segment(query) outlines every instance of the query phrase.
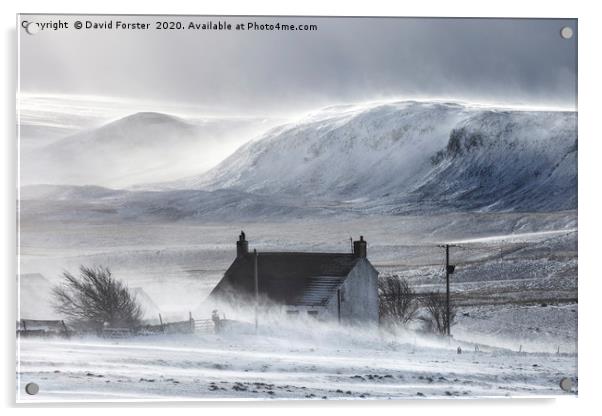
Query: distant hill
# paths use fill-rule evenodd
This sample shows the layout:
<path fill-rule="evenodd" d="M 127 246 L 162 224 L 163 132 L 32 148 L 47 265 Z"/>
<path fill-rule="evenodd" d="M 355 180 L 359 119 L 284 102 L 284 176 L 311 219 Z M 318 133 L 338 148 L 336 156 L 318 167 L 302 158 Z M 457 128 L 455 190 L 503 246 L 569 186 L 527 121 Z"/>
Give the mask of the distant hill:
<path fill-rule="evenodd" d="M 22 184 L 93 185 L 116 187 L 125 187 L 142 183 L 170 180 L 210 168 L 229 154 L 238 146 L 241 140 L 237 135 L 247 131 L 261 121 L 256 119 L 228 118 L 185 119 L 167 114 L 151 112 L 139 112 L 99 127 L 82 131 L 36 149 L 22 153 Z"/>
<path fill-rule="evenodd" d="M 41 218 L 64 221 L 74 220 L 200 220 L 223 221 L 373 214 L 426 214 L 438 212 L 477 211 L 518 211 L 543 212 L 575 209 L 577 205 L 577 114 L 573 112 L 551 111 L 524 111 L 475 107 L 454 103 L 404 101 L 368 106 L 340 106 L 323 109 L 297 122 L 278 126 L 242 146 L 217 166 L 206 173 L 143 188 L 118 191 L 95 186 L 27 186 L 22 188 L 22 218 Z M 187 130 L 186 125 L 170 118 L 158 117 L 159 122 Z M 118 125 L 138 125 L 141 116 Z M 131 140 L 144 140 L 141 134 Z"/>

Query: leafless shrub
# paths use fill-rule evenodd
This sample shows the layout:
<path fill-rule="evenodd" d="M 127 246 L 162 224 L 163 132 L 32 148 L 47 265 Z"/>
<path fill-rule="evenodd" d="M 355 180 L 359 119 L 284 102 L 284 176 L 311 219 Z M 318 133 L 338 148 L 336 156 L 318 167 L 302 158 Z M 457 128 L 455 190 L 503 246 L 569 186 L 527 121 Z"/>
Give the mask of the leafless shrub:
<path fill-rule="evenodd" d="M 444 293 L 437 292 L 427 293 L 420 296 L 420 302 L 427 315 L 421 318 L 425 323 L 427 328 L 432 331 L 442 335 L 446 335 L 448 322 L 446 296 Z M 450 327 L 454 325 L 457 311 L 456 307 L 450 299 L 450 313 L 449 315 Z"/>
<path fill-rule="evenodd" d="M 68 272 L 63 273 L 64 282 L 53 289 L 55 310 L 68 318 L 74 325 L 91 329 L 101 329 L 106 322 L 110 327 L 131 328 L 139 325 L 142 315 L 142 310 L 135 297 L 122 282 L 113 278 L 109 269 L 104 267 L 97 267 L 91 268 L 80 265 L 79 276 L 75 276 Z"/>
<path fill-rule="evenodd" d="M 417 301 L 415 292 L 410 286 L 406 278 L 394 276 L 385 276 L 379 279 L 379 285 L 378 289 L 379 297 L 379 308 L 380 322 L 385 326 L 393 326 L 399 324 L 404 325 L 416 318 L 417 312 L 420 305 Z"/>

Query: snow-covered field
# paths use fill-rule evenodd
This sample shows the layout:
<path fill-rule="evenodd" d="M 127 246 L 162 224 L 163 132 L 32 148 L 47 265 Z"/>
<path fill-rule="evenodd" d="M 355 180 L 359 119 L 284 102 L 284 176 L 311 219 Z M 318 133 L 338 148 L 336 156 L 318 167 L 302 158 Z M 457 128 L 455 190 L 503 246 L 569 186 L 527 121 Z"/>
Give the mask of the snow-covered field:
<path fill-rule="evenodd" d="M 557 386 L 562 377 L 577 378 L 577 265 L 575 221 L 574 212 L 547 214 L 460 214 L 437 217 L 382 217 L 344 222 L 310 221 L 250 224 L 245 228 L 253 246 L 265 250 L 282 248 L 306 250 L 344 251 L 349 230 L 355 235 L 367 230 L 369 257 L 381 273 L 405 276 L 417 290 L 444 290 L 442 249 L 436 243 L 455 240 L 462 248 L 452 248 L 451 259 L 458 266 L 452 280 L 452 296 L 460 306 L 452 342 L 424 338 L 419 333 L 407 332 L 394 339 L 371 332 L 315 326 L 285 326 L 283 330 L 251 335 L 141 337 L 125 340 L 84 339 L 20 340 L 19 383 L 38 382 L 42 388 L 37 396 L 25 396 L 20 383 L 17 392 L 21 400 L 60 400 L 278 398 L 318 399 L 452 397 L 467 397 L 566 394 Z M 28 272 L 40 271 L 51 281 L 56 282 L 61 266 L 68 269 L 79 264 L 105 264 L 132 286 L 143 288 L 169 319 L 184 319 L 191 310 L 196 318 L 207 318 L 201 303 L 233 258 L 237 225 L 194 225 L 186 224 L 99 226 L 81 224 L 62 229 L 48 224 L 34 229 L 24 226 L 22 268 Z M 241 315 L 231 317 L 249 321 L 253 319 Z M 461 346 L 464 353 L 457 355 L 456 347 Z"/>
<path fill-rule="evenodd" d="M 34 400 L 199 399 L 344 399 L 359 398 L 372 399 L 442 397 L 481 397 L 576 394 L 577 357 L 573 354 L 529 353 L 479 346 L 480 351 L 475 351 L 475 345 L 455 340 L 424 339 L 408 333 L 394 338 L 370 332 L 317 327 L 305 335 L 285 333 L 280 335 L 260 329 L 259 335 L 247 335 L 152 337 L 113 341 L 90 339 L 22 340 L 20 351 L 21 361 L 17 387 L 18 399 L 26 401 Z M 23 385 L 32 381 L 39 383 L 40 391 L 36 396 L 23 395 Z M 558 385 L 563 376 L 571 378 L 576 389 L 570 393 L 563 392 Z"/>

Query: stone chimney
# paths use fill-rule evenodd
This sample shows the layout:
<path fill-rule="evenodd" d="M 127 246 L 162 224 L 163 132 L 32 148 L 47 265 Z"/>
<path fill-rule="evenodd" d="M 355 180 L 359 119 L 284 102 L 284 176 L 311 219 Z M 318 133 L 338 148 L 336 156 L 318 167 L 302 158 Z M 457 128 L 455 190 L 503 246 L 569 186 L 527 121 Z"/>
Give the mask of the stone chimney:
<path fill-rule="evenodd" d="M 237 258 L 243 257 L 244 255 L 248 254 L 248 241 L 246 240 L 246 236 L 243 230 L 241 233 L 239 237 L 239 239 L 236 243 L 237 251 Z"/>
<path fill-rule="evenodd" d="M 367 256 L 367 243 L 364 239 L 361 235 L 359 241 L 354 241 L 353 244 L 353 253 L 355 257 L 360 258 L 366 258 Z"/>

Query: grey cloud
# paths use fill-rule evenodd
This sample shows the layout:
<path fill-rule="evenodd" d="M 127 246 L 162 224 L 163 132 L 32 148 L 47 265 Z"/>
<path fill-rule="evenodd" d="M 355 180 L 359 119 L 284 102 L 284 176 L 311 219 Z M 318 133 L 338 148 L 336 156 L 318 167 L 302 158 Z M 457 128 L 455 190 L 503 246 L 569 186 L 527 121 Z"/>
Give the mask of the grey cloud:
<path fill-rule="evenodd" d="M 364 18 L 230 18 L 224 18 L 234 24 L 241 22 L 318 24 L 316 32 L 207 32 L 182 30 L 170 31 L 43 31 L 31 37 L 21 30 L 21 86 L 23 91 L 38 93 L 95 94 L 194 104 L 207 109 L 222 112 L 291 112 L 333 103 L 399 96 L 438 97 L 545 105 L 574 106 L 576 101 L 576 37 L 566 41 L 558 35 L 562 26 L 569 25 L 577 32 L 576 20 Z M 160 18 L 148 17 L 112 17 L 113 20 L 136 21 L 179 20 L 185 23 L 223 20 L 216 17 L 178 17 Z M 109 20 L 109 17 L 39 16 L 21 16 L 32 21 L 65 20 Z"/>

